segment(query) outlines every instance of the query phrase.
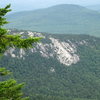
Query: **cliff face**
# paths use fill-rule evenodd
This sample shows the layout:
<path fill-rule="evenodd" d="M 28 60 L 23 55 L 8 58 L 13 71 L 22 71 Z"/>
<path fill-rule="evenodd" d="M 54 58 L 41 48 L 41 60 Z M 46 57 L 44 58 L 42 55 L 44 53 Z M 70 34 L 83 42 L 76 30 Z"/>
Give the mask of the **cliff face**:
<path fill-rule="evenodd" d="M 47 58 L 47 59 L 52 58 L 56 59 L 61 63 L 65 65 L 70 66 L 72 64 L 76 64 L 80 59 L 78 54 L 77 53 L 77 49 L 76 45 L 69 40 L 65 41 L 62 41 L 59 39 L 49 35 L 47 36 L 41 34 L 43 33 L 39 33 L 27 31 L 28 32 L 19 32 L 19 34 L 21 34 L 22 35 L 23 33 L 23 37 L 26 33 L 26 35 L 31 37 L 33 36 L 37 36 L 45 38 L 42 40 L 49 41 L 49 43 L 43 42 L 37 43 L 37 45 L 33 48 L 29 49 L 31 54 L 35 53 L 39 53 L 40 55 L 41 56 Z M 5 52 L 5 55 L 10 54 L 12 57 L 23 58 L 25 59 L 25 56 L 29 54 L 24 51 L 26 50 L 21 49 L 17 51 L 20 52 L 16 54 L 15 52 L 15 48 L 11 48 Z M 13 33 L 13 34 L 17 34 L 18 33 Z"/>
<path fill-rule="evenodd" d="M 71 99 L 74 100 L 73 97 L 77 100 L 82 98 L 82 100 L 87 98 L 91 100 L 95 98 L 99 100 L 100 100 L 100 78 L 99 80 L 100 72 L 100 38 L 93 37 L 88 35 L 72 35 L 58 34 L 60 35 L 54 34 L 47 34 L 35 32 L 25 31 L 21 31 L 15 30 L 17 31 L 12 30 L 14 31 L 10 31 L 10 34 L 18 34 L 18 33 L 22 35 L 22 38 L 25 38 L 27 36 L 36 36 L 43 37 L 43 39 L 38 43 L 33 44 L 34 48 L 30 48 L 29 50 L 10 48 L 5 52 L 5 56 L 0 60 L 0 66 L 4 66 L 5 67 L 12 72 L 14 72 L 14 76 L 18 81 L 19 82 L 26 82 L 25 93 L 31 97 L 31 100 L 33 100 L 34 96 L 33 94 L 39 94 L 51 96 L 58 96 L 63 97 L 65 98 L 60 100 L 70 100 L 69 98 L 73 98 Z M 47 97 L 45 100 L 55 100 L 51 99 L 47 99 Z M 59 99 L 54 99 L 58 100 Z"/>

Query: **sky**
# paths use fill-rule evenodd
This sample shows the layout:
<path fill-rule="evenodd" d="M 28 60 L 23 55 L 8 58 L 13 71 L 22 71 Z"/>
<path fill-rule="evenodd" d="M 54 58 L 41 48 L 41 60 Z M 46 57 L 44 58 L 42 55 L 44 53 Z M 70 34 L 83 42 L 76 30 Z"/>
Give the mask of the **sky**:
<path fill-rule="evenodd" d="M 37 9 L 44 8 L 59 4 L 76 4 L 84 6 L 91 5 L 93 5 L 100 4 L 100 0 L 0 0 L 0 6 L 3 7 L 7 4 L 11 3 L 9 4 L 11 4 L 12 11 L 15 12 L 28 10 L 32 10 Z"/>

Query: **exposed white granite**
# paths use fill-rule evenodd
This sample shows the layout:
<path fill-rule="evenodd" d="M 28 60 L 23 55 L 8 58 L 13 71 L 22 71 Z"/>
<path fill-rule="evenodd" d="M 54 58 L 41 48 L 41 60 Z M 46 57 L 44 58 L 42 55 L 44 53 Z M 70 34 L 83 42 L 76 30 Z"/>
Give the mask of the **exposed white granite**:
<path fill-rule="evenodd" d="M 61 41 L 58 39 L 52 38 L 54 37 L 49 37 L 48 39 L 52 42 L 46 43 L 42 43 L 42 42 L 37 44 L 35 47 L 36 48 L 30 48 L 30 53 L 34 53 L 39 52 L 42 57 L 46 57 L 47 59 L 51 57 L 56 59 L 61 63 L 65 65 L 70 66 L 71 64 L 75 64 L 76 63 L 80 60 L 78 55 L 77 54 L 77 48 L 75 44 L 73 44 L 69 39 L 67 42 L 63 41 Z M 5 55 L 10 54 L 12 57 L 23 58 L 25 59 L 24 55 L 25 56 L 29 55 L 27 54 L 26 53 L 23 49 L 21 49 L 17 52 L 20 52 L 16 54 L 19 54 L 17 55 L 14 54 L 15 48 L 9 48 L 5 53 Z M 46 37 L 44 36 L 40 33 L 39 33 L 28 31 L 27 34 L 28 32 L 28 36 L 33 37 L 33 36 Z M 86 41 L 81 41 L 80 44 L 83 45 L 81 44 L 86 44 Z M 52 73 L 54 70 L 55 69 L 51 69 Z M 25 34 L 22 32 L 20 32 L 20 34 Z"/>

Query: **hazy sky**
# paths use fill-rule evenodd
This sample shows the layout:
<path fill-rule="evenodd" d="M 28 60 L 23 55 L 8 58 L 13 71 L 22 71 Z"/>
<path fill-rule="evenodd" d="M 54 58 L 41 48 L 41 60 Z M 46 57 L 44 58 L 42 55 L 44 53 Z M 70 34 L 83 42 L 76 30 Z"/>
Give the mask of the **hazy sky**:
<path fill-rule="evenodd" d="M 59 4 L 71 4 L 86 5 L 91 5 L 100 4 L 100 0 L 0 0 L 0 6 L 3 6 L 10 3 L 12 4 L 12 7 L 13 11 L 17 11 L 30 10 L 42 8 L 46 8 L 47 7 Z"/>

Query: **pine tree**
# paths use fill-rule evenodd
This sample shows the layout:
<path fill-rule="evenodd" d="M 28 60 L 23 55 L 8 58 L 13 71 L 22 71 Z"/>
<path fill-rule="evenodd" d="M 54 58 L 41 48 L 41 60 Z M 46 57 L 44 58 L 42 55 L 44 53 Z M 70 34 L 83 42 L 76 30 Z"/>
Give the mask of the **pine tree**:
<path fill-rule="evenodd" d="M 8 30 L 2 27 L 9 22 L 6 21 L 6 18 L 4 17 L 10 10 L 11 12 L 10 5 L 8 5 L 4 8 L 0 8 L 0 55 L 1 55 L 10 47 L 22 48 L 26 49 L 32 47 L 32 45 L 34 42 L 38 42 L 41 38 L 37 37 L 33 37 L 23 38 L 25 39 L 21 38 L 21 36 L 19 35 L 12 35 L 8 34 Z M 11 79 L 9 79 L 5 81 L 0 81 L 0 100 L 28 100 L 29 98 L 23 96 L 23 94 L 21 90 L 23 86 L 23 84 L 19 84 L 15 81 L 17 80 Z M 10 71 L 5 69 L 6 68 L 2 68 L 1 66 L 0 71 L 0 77 L 4 77 L 2 76 L 10 74 Z"/>

